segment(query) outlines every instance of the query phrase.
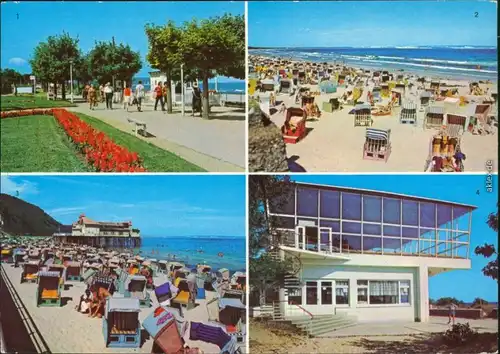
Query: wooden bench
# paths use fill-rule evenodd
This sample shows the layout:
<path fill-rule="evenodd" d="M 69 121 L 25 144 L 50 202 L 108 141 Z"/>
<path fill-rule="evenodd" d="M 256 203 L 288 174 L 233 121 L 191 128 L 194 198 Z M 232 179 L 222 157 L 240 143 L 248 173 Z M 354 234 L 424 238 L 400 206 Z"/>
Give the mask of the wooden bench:
<path fill-rule="evenodd" d="M 145 136 L 147 135 L 146 125 L 147 124 L 143 122 L 132 118 L 127 118 L 127 120 L 130 124 L 134 124 L 134 130 L 133 130 L 136 136 L 138 135 L 139 128 L 141 131 L 142 129 L 142 135 Z"/>

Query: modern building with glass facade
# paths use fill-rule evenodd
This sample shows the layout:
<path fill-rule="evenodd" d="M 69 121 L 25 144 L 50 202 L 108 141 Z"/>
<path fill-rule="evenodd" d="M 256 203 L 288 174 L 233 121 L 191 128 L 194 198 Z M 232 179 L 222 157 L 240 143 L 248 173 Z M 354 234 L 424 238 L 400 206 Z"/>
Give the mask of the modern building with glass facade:
<path fill-rule="evenodd" d="M 300 260 L 301 265 L 298 279 L 289 282 L 279 292 L 280 310 L 284 316 L 298 315 L 305 310 L 313 314 L 346 314 L 354 317 L 359 321 L 429 321 L 429 305 L 428 278 L 445 271 L 471 268 L 470 251 L 469 247 L 473 206 L 450 202 L 378 191 L 320 185 L 297 183 L 293 191 L 280 206 L 269 204 L 269 214 L 278 226 L 277 236 L 280 240 L 279 257 L 293 257 Z"/>

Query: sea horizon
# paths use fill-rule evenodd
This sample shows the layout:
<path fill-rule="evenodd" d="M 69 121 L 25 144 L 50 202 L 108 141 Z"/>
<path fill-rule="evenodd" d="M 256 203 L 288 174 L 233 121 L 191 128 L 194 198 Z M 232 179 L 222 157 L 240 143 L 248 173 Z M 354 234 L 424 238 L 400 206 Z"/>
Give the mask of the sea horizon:
<path fill-rule="evenodd" d="M 285 57 L 294 60 L 300 60 L 314 62 L 330 62 L 341 61 L 353 67 L 380 70 L 386 69 L 404 71 L 421 75 L 470 80 L 471 79 L 496 81 L 498 72 L 497 48 L 493 46 L 447 45 L 433 46 L 427 45 L 425 46 L 374 46 L 352 47 L 249 47 L 249 54 L 276 57 Z"/>

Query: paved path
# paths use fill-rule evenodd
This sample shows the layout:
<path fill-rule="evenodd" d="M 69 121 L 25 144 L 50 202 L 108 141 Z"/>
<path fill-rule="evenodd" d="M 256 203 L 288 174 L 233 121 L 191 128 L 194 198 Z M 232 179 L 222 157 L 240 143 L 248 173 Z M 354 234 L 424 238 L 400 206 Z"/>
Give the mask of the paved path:
<path fill-rule="evenodd" d="M 415 322 L 371 323 L 361 323 L 354 326 L 340 329 L 320 336 L 321 337 L 339 337 L 362 336 L 383 336 L 406 335 L 443 332 L 452 327 L 447 324 L 449 318 L 445 317 L 430 317 L 429 322 Z M 472 320 L 459 318 L 455 321 L 458 323 L 464 323 L 469 322 L 471 327 L 482 333 L 498 332 L 498 323 L 496 319 L 490 319 Z"/>
<path fill-rule="evenodd" d="M 69 109 L 70 110 L 83 113 L 102 120 L 118 129 L 131 133 L 133 128 L 127 121 L 128 116 L 146 123 L 148 132 L 155 137 L 141 138 L 162 148 L 168 150 L 193 163 L 211 172 L 243 172 L 246 164 L 245 121 L 245 111 L 240 109 L 224 107 L 212 107 L 211 119 L 205 120 L 199 117 L 191 117 L 190 111 L 186 111 L 186 116 L 182 116 L 179 109 L 175 109 L 173 114 L 167 114 L 160 111 L 154 111 L 152 103 L 146 103 L 143 107 L 143 112 L 138 112 L 133 106 L 128 113 L 121 107 L 107 111 L 102 103 L 92 112 L 85 103 Z"/>

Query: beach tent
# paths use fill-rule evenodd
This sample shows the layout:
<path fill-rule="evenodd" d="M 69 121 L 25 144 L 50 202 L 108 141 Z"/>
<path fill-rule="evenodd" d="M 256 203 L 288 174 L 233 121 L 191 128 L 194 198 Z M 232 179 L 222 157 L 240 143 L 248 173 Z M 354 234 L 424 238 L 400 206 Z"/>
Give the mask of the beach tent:
<path fill-rule="evenodd" d="M 103 335 L 106 343 L 106 347 L 135 348 L 139 348 L 141 344 L 141 332 L 139 318 L 140 307 L 138 298 L 127 298 L 111 297 L 106 300 L 106 308 L 103 320 Z"/>
<path fill-rule="evenodd" d="M 144 328 L 154 340 L 154 344 L 152 349 L 152 353 L 156 353 L 160 352 L 167 353 L 180 353 L 184 346 L 183 337 L 186 331 L 187 323 L 182 317 L 177 309 L 163 307 L 159 306 L 143 321 L 142 325 Z"/>

